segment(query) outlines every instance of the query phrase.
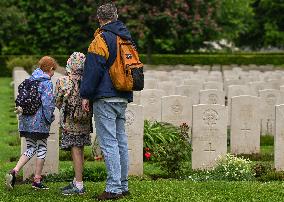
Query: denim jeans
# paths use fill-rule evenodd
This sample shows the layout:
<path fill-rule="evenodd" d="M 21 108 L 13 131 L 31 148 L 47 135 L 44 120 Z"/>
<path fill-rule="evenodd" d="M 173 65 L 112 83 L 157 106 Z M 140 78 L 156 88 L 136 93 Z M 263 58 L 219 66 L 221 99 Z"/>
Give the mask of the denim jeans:
<path fill-rule="evenodd" d="M 125 112 L 127 104 L 123 102 L 107 102 L 103 100 L 96 100 L 93 104 L 94 116 L 95 120 L 96 132 L 100 146 L 104 156 L 107 172 L 106 192 L 119 193 L 124 191 L 128 191 L 128 149 L 127 136 L 125 130 Z"/>

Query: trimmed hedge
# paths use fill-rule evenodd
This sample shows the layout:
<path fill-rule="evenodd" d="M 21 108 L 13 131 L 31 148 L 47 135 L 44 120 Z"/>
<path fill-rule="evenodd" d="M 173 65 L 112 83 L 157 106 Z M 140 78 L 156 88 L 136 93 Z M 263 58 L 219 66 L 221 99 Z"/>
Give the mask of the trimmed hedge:
<path fill-rule="evenodd" d="M 4 56 L 0 56 L 0 77 L 8 77 L 12 75 L 11 69 L 7 68 L 7 61 L 13 58 L 17 57 L 26 56 L 24 55 L 6 55 Z M 54 57 L 56 59 L 60 66 L 65 66 L 66 64 L 66 62 L 69 56 L 67 55 L 55 55 L 51 57 Z M 32 57 L 36 58 L 34 59 L 37 60 L 38 60 L 43 56 L 39 55 L 33 55 Z"/>
<path fill-rule="evenodd" d="M 201 54 L 175 55 L 163 54 L 153 54 L 151 60 L 151 64 L 156 65 L 161 65 L 159 64 L 168 65 L 176 65 L 180 64 L 189 65 L 197 65 L 195 64 L 204 65 L 212 65 L 216 64 L 225 65 L 233 64 L 242 65 L 250 65 L 248 64 L 263 65 L 269 64 L 276 65 L 284 65 L 284 53 L 236 53 L 232 54 L 218 53 L 207 54 L 203 53 Z M 11 71 L 6 68 L 6 61 L 14 57 L 19 57 L 15 55 L 8 55 L 6 56 L 0 56 L 0 77 L 7 76 L 11 76 Z M 55 55 L 53 56 L 61 66 L 65 66 L 67 60 L 69 56 L 67 55 Z M 147 58 L 145 54 L 140 54 L 141 61 L 146 64 L 147 62 Z M 38 59 L 42 56 L 38 55 L 33 56 Z"/>

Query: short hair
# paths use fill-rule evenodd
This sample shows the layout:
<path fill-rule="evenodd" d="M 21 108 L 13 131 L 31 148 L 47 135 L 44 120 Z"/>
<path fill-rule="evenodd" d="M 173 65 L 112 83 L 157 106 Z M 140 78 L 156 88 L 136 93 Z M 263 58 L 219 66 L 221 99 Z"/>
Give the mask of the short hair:
<path fill-rule="evenodd" d="M 57 61 L 53 58 L 49 56 L 44 56 L 39 60 L 38 65 L 39 67 L 42 71 L 47 72 L 51 70 L 53 68 L 55 70 L 57 69 L 58 65 Z"/>
<path fill-rule="evenodd" d="M 111 3 L 107 3 L 102 5 L 97 9 L 97 18 L 104 21 L 109 20 L 117 20 L 118 16 L 117 13 L 117 9 L 115 5 L 116 4 Z"/>

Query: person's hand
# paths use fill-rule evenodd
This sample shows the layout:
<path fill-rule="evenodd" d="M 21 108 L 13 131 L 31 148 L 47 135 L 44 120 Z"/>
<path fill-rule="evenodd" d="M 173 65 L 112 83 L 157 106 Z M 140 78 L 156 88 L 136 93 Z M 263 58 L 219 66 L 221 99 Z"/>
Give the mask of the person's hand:
<path fill-rule="evenodd" d="M 89 112 L 90 108 L 89 107 L 89 100 L 85 99 L 83 99 L 82 102 L 82 108 L 85 112 Z"/>
<path fill-rule="evenodd" d="M 19 106 L 17 107 L 15 107 L 15 111 L 14 112 L 19 115 L 22 115 L 23 111 L 23 109 Z"/>

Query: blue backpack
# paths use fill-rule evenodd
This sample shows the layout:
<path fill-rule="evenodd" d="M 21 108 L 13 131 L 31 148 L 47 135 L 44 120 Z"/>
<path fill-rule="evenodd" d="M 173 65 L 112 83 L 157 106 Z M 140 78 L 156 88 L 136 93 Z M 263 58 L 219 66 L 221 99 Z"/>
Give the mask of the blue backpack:
<path fill-rule="evenodd" d="M 23 115 L 32 115 L 36 114 L 36 113 L 42 104 L 41 99 L 40 93 L 38 92 L 38 88 L 40 81 L 25 79 L 19 86 L 18 89 L 18 93 L 17 97 L 15 101 L 17 107 L 20 106 L 23 110 Z"/>

